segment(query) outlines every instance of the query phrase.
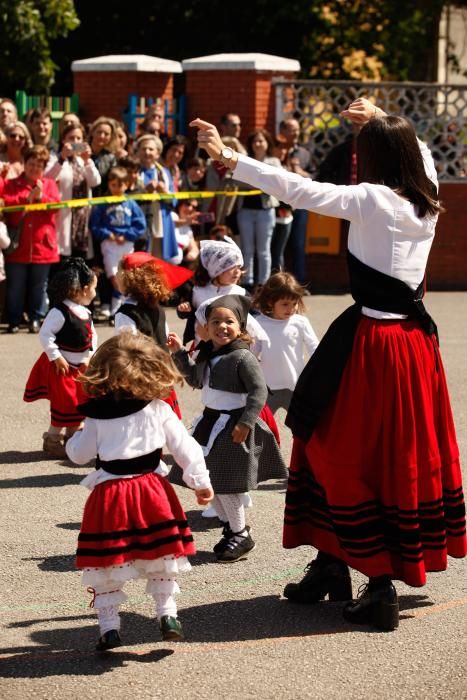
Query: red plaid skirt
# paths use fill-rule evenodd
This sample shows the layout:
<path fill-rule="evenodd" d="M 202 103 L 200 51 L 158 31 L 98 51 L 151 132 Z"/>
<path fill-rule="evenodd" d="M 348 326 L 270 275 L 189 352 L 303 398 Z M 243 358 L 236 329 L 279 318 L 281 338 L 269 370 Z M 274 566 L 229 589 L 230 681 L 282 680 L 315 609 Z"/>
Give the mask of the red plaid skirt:
<path fill-rule="evenodd" d="M 291 462 L 285 512 L 284 547 L 289 548 L 307 544 L 338 557 L 367 576 L 387 575 L 413 586 L 425 585 L 427 571 L 441 571 L 447 568 L 447 556 L 462 557 L 467 554 L 465 512 L 457 443 L 444 371 L 436 342 L 411 321 L 380 321 L 362 317 L 335 401 L 326 410 L 308 442 L 295 439 Z"/>

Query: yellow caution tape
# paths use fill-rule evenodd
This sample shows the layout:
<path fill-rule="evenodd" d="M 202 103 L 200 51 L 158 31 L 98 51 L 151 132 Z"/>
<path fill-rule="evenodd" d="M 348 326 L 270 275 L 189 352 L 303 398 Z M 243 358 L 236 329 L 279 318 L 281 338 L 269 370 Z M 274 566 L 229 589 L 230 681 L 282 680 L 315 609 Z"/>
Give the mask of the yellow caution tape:
<path fill-rule="evenodd" d="M 18 205 L 0 207 L 2 213 L 57 210 L 62 209 L 74 208 L 104 204 L 118 203 L 129 200 L 146 201 L 169 201 L 175 199 L 204 199 L 221 196 L 231 197 L 236 196 L 249 196 L 261 194 L 261 190 L 254 190 L 244 191 L 231 190 L 227 191 L 206 191 L 186 192 L 164 193 L 141 193 L 132 195 L 114 196 L 108 196 L 70 200 L 55 202 L 37 203 Z"/>

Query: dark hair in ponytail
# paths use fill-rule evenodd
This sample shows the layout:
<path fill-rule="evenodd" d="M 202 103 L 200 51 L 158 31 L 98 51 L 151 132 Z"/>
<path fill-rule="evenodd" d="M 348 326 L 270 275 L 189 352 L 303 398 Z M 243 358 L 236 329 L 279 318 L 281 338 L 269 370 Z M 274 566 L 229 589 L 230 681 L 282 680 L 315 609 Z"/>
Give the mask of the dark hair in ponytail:
<path fill-rule="evenodd" d="M 372 118 L 360 131 L 357 140 L 358 181 L 384 185 L 394 190 L 401 196 L 406 198 L 416 207 L 419 218 L 429 215 L 435 215 L 442 211 L 434 183 L 427 176 L 415 131 L 410 122 L 399 116 Z"/>
<path fill-rule="evenodd" d="M 96 275 L 88 266 L 82 258 L 72 257 L 62 262 L 60 266 L 48 284 L 48 294 L 51 304 L 54 305 L 62 302 L 69 297 L 72 301 L 84 286 L 89 285 Z"/>

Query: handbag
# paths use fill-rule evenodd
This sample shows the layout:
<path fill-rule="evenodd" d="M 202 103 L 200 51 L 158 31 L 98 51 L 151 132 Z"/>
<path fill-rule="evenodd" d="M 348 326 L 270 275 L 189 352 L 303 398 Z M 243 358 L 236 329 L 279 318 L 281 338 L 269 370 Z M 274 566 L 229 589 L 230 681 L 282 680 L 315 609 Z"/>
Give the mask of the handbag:
<path fill-rule="evenodd" d="M 7 226 L 10 243 L 8 247 L 2 251 L 7 256 L 14 252 L 19 246 L 22 229 L 24 218 L 23 216 L 16 226 L 9 225 Z"/>

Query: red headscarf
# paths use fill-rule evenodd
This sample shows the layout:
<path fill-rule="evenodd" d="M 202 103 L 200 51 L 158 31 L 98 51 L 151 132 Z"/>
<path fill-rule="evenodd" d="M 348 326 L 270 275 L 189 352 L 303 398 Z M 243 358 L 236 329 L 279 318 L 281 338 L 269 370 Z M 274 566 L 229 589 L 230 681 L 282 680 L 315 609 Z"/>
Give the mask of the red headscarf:
<path fill-rule="evenodd" d="M 154 267 L 157 271 L 165 280 L 169 288 L 173 290 L 180 286 L 193 276 L 193 272 L 186 268 L 171 264 L 148 253 L 143 251 L 139 251 L 125 255 L 122 259 L 122 266 L 124 270 L 133 269 L 148 264 Z"/>

